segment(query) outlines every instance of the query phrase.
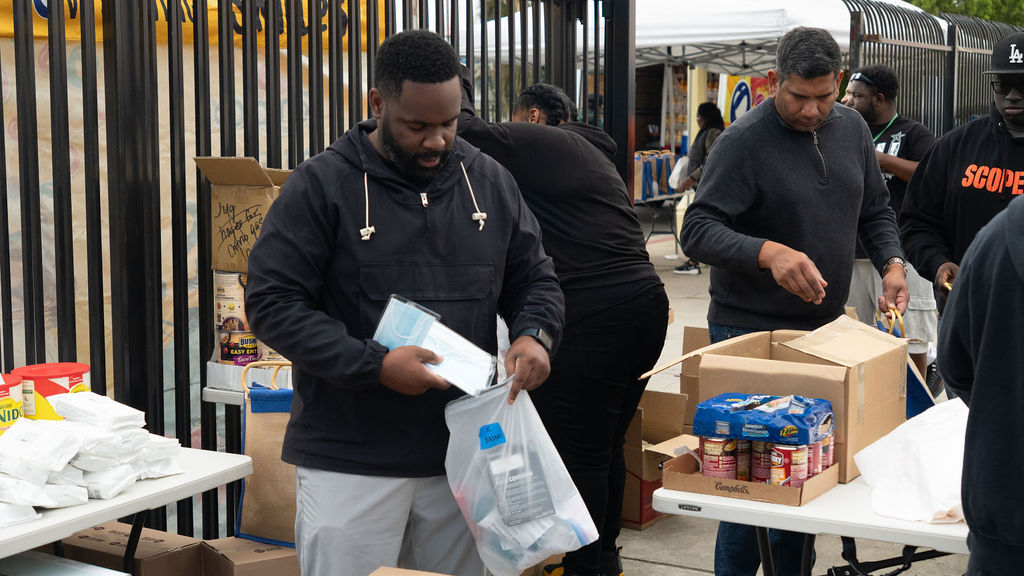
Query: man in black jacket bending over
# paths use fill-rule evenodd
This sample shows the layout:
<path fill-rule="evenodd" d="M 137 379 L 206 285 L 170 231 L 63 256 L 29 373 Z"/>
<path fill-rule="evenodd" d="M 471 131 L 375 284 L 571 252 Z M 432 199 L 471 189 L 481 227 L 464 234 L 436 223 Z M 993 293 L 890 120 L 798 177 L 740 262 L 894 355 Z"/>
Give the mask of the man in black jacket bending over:
<path fill-rule="evenodd" d="M 626 431 L 648 380 L 637 379 L 655 364 L 664 344 L 668 314 L 668 298 L 645 249 L 644 235 L 625 186 L 610 159 L 616 146 L 608 135 L 596 127 L 576 122 L 572 103 L 561 89 L 543 83 L 529 87 L 522 92 L 513 110 L 513 122 L 490 124 L 476 117 L 472 101 L 473 83 L 464 67 L 462 109 L 457 133 L 508 168 L 515 178 L 527 204 L 540 223 L 544 248 L 553 260 L 566 303 L 566 326 L 546 384 L 530 394 L 600 533 L 599 541 L 566 555 L 561 565 L 546 566 L 545 572 L 554 576 L 617 576 L 622 572 L 615 540 L 619 533 L 625 473 L 623 446 Z"/>
<path fill-rule="evenodd" d="M 878 306 L 905 312 L 909 299 L 896 221 L 865 122 L 856 111 L 837 102 L 842 58 L 839 46 L 826 30 L 800 27 L 788 32 L 778 43 L 776 68 L 768 72 L 774 95 L 732 124 L 720 137 L 705 169 L 701 186 L 686 213 L 681 230 L 683 252 L 711 266 L 708 326 L 713 343 L 754 331 L 784 329 L 816 329 L 842 315 L 848 297 L 857 235 L 882 278 L 883 294 Z M 754 528 L 722 521 L 719 528 L 715 557 L 715 576 L 754 576 L 759 564 Z M 803 534 L 772 530 L 770 534 L 776 575 L 799 575 Z"/>
<path fill-rule="evenodd" d="M 441 361 L 434 351 L 416 346 L 386 347 L 371 338 L 391 293 L 401 295 L 435 310 L 446 325 L 491 354 L 497 352 L 496 319 L 498 312 L 509 321 L 513 341 L 505 360 L 506 371 L 515 376 L 510 395 L 539 386 L 549 373 L 549 346 L 560 338 L 564 302 L 550 258 L 543 253 L 538 223 L 525 205 L 509 172 L 456 135 L 460 96 L 458 58 L 446 40 L 430 32 L 412 30 L 388 38 L 377 52 L 374 85 L 368 99 L 374 118 L 356 125 L 324 151 L 295 168 L 271 208 L 249 259 L 246 311 L 256 335 L 293 362 L 295 396 L 284 440 L 282 459 L 297 466 L 296 548 L 303 576 L 363 576 L 384 565 L 463 576 L 480 576 L 484 568 L 444 473 L 448 436 L 443 407 L 462 394 L 425 366 Z"/>

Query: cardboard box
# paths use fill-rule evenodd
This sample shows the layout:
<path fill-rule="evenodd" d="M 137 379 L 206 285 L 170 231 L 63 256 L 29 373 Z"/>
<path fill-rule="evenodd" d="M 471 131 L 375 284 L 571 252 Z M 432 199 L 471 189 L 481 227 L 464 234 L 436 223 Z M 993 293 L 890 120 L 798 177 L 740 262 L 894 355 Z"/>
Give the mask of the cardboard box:
<path fill-rule="evenodd" d="M 281 186 L 290 174 L 290 170 L 265 169 L 252 157 L 195 157 L 194 162 L 211 183 L 211 225 L 212 255 L 211 265 L 214 270 L 237 272 L 247 272 L 247 258 L 259 235 L 261 226 L 271 204 L 277 197 Z"/>
<path fill-rule="evenodd" d="M 368 576 L 446 576 L 438 573 L 427 572 L 389 567 L 380 567 Z"/>
<path fill-rule="evenodd" d="M 683 364 L 683 385 L 693 401 L 693 412 L 697 402 L 726 392 L 779 394 L 796 394 L 832 401 L 835 418 L 835 461 L 839 466 L 839 481 L 845 483 L 860 475 L 853 458 L 856 453 L 893 429 L 906 419 L 906 342 L 846 316 L 842 316 L 813 332 L 787 331 L 759 332 L 727 340 L 690 352 L 676 361 Z M 688 424 L 692 424 L 692 412 L 688 410 Z"/>
<path fill-rule="evenodd" d="M 706 477 L 700 472 L 695 454 L 688 453 L 673 458 L 663 464 L 663 482 L 665 488 L 689 492 L 732 497 L 742 499 L 796 506 L 806 504 L 838 484 L 838 466 L 834 465 L 808 480 L 800 487 L 776 486 L 745 481 Z M 697 437 L 687 436 L 684 444 L 696 453 L 699 441 Z"/>
<path fill-rule="evenodd" d="M 624 527 L 640 530 L 647 528 L 662 516 L 653 509 L 653 492 L 662 485 L 660 465 L 670 457 L 644 446 L 657 444 L 680 436 L 683 432 L 682 416 L 686 402 L 685 396 L 679 394 L 651 391 L 646 391 L 627 431 L 624 452 L 626 467 L 626 480 L 623 498 L 622 523 Z"/>
<path fill-rule="evenodd" d="M 27 551 L 16 555 L 0 559 L 0 575 L 7 576 L 127 576 L 127 573 L 111 570 L 60 557 L 37 551 Z"/>
<path fill-rule="evenodd" d="M 300 576 L 300 571 L 295 549 L 263 543 L 241 538 L 230 537 L 214 540 L 201 541 L 201 559 L 204 576 Z"/>
<path fill-rule="evenodd" d="M 200 540 L 175 534 L 144 528 L 136 551 L 132 573 L 136 576 L 181 576 L 187 574 L 201 574 Z M 76 533 L 62 541 L 66 558 L 115 570 L 122 569 L 125 550 L 131 529 L 131 525 L 117 522 L 109 522 Z"/>

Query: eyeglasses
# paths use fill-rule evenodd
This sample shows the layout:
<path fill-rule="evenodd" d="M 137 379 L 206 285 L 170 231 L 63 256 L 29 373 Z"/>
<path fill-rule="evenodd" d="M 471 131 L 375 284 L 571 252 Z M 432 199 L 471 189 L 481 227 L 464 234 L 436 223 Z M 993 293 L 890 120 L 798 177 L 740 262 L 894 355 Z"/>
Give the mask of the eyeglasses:
<path fill-rule="evenodd" d="M 1024 95 L 1024 75 L 1016 78 L 1010 79 L 994 80 L 990 82 L 993 91 L 996 94 L 1005 96 L 1009 94 L 1012 89 L 1016 88 L 1018 92 Z"/>
<path fill-rule="evenodd" d="M 850 81 L 860 81 L 873 86 L 876 84 L 868 77 L 859 71 L 855 73 L 850 76 Z"/>

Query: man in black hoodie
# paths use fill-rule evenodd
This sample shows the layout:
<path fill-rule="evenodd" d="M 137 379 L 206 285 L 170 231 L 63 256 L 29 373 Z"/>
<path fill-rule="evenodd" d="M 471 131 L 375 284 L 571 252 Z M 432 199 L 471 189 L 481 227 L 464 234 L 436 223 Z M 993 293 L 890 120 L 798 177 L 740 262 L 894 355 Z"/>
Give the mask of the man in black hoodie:
<path fill-rule="evenodd" d="M 942 137 L 923 158 L 909 183 L 900 218 L 901 238 L 908 257 L 923 277 L 932 281 L 940 297 L 939 310 L 955 279 L 961 259 L 978 230 L 1007 206 L 1011 198 L 1024 193 L 1024 56 L 1024 31 L 1001 38 L 992 51 L 992 69 L 985 72 L 994 94 L 988 115 L 953 130 Z"/>
<path fill-rule="evenodd" d="M 566 301 L 566 323 L 563 339 L 552 361 L 552 372 L 546 384 L 530 394 L 599 531 L 599 541 L 565 555 L 562 564 L 545 567 L 545 574 L 553 576 L 619 576 L 622 572 L 616 542 L 620 527 L 625 471 L 623 452 L 624 436 L 648 381 L 637 379 L 657 362 L 665 340 L 669 300 L 645 249 L 644 235 L 625 186 L 611 161 L 616 145 L 602 129 L 575 121 L 575 107 L 562 89 L 546 84 L 531 85 L 522 92 L 513 109 L 514 122 L 486 123 L 474 114 L 472 76 L 464 67 L 462 109 L 457 133 L 508 168 L 515 178 L 526 201 L 540 223 L 544 247 L 553 260 Z"/>
<path fill-rule="evenodd" d="M 970 554 L 967 576 L 1017 574 L 1024 555 L 1024 505 L 1017 495 L 1023 470 L 1020 456 L 1024 453 L 1024 420 L 1019 416 L 1024 400 L 1024 327 L 1020 320 L 1024 317 L 1024 201 L 1018 198 L 981 230 L 964 255 L 956 284 L 947 301 L 940 336 L 938 364 L 946 383 L 969 407 L 961 487 L 964 512 L 970 531 L 968 542 Z"/>
<path fill-rule="evenodd" d="M 520 389 L 533 390 L 548 376 L 550 347 L 559 340 L 565 305 L 550 258 L 543 253 L 539 227 L 507 170 L 455 135 L 459 108 L 459 62 L 450 44 L 434 33 L 413 30 L 387 38 L 376 55 L 375 82 L 368 99 L 374 118 L 356 125 L 326 150 L 295 168 L 269 212 L 249 259 L 246 311 L 256 335 L 293 362 L 295 395 L 281 458 L 297 467 L 296 549 L 305 576 L 364 576 L 381 566 L 397 566 L 461 576 L 479 576 L 484 570 L 471 535 L 444 475 L 448 436 L 443 407 L 462 394 L 425 366 L 442 360 L 432 351 L 414 345 L 388 349 L 371 338 L 391 293 L 401 295 L 435 310 L 446 325 L 491 354 L 497 351 L 496 314 L 507 318 L 514 338 L 505 360 L 506 371 L 514 376 L 509 402 Z"/>

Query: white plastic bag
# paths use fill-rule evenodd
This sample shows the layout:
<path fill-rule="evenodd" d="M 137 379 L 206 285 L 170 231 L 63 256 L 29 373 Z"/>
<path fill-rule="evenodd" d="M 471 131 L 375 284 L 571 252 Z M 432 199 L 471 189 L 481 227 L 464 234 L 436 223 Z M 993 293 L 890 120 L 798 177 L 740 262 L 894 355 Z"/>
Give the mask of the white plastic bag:
<path fill-rule="evenodd" d="M 676 163 L 670 175 L 668 182 L 670 188 L 676 192 L 685 192 L 679 188 L 687 176 L 688 172 L 688 157 L 682 156 Z"/>
<path fill-rule="evenodd" d="M 520 392 L 513 406 L 507 404 L 508 386 L 495 386 L 474 397 L 466 396 L 448 404 L 445 411 L 450 437 L 446 459 L 447 477 L 453 493 L 474 536 L 483 562 L 495 576 L 518 576 L 524 570 L 553 555 L 575 550 L 597 540 L 598 533 L 587 509 L 547 433 L 527 392 Z"/>
<path fill-rule="evenodd" d="M 960 522 L 964 519 L 961 501 L 961 474 L 968 409 L 960 399 L 956 398 L 939 404 L 912 418 L 856 454 L 855 461 L 862 475 L 871 488 L 872 508 L 880 515 L 909 520 L 936 523 Z"/>

